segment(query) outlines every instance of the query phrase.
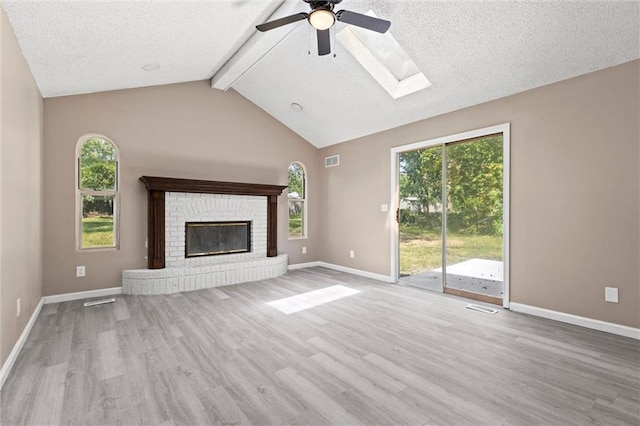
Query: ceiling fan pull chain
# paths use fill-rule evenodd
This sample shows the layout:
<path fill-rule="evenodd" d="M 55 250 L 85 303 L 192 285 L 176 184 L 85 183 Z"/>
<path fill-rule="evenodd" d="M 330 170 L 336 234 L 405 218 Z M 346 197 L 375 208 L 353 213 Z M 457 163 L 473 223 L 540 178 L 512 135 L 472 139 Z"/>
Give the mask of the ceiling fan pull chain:
<path fill-rule="evenodd" d="M 330 28 L 331 40 L 331 46 L 333 46 L 332 53 L 333 58 L 336 58 L 336 52 L 335 33 L 335 26 L 333 26 Z"/>

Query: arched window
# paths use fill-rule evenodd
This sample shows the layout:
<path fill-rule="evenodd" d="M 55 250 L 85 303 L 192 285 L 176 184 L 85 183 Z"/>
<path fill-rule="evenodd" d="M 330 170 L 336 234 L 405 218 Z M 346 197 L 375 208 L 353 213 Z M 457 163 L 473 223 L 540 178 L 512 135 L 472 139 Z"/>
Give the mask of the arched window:
<path fill-rule="evenodd" d="M 294 162 L 289 166 L 288 173 L 288 210 L 289 214 L 288 227 L 288 232 L 289 238 L 304 238 L 307 234 L 306 230 L 307 226 L 306 203 L 307 192 L 306 177 L 306 173 L 303 164 L 298 162 Z"/>
<path fill-rule="evenodd" d="M 118 152 L 116 145 L 104 136 L 96 136 L 92 135 L 81 138 L 77 146 L 76 200 L 77 204 L 77 249 L 118 248 L 118 211 L 119 207 Z"/>

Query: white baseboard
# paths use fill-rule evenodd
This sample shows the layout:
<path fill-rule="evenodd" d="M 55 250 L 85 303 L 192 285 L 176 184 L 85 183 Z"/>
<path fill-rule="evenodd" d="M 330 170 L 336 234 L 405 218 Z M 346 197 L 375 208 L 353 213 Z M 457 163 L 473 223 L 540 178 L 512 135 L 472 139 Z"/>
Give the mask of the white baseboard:
<path fill-rule="evenodd" d="M 21 351 L 42 308 L 43 304 L 43 299 L 41 298 L 24 329 L 5 362 L 4 363 L 0 372 L 0 390 L 2 388 L 11 371 L 16 360 Z"/>
<path fill-rule="evenodd" d="M 43 296 L 43 303 L 46 304 L 56 303 L 70 301 L 84 299 L 98 297 L 109 296 L 122 294 L 123 290 L 122 287 L 112 287 L 114 288 L 109 288 L 94 290 L 70 293 L 61 294 L 48 296 Z"/>
<path fill-rule="evenodd" d="M 88 291 L 69 293 L 42 297 L 31 316 L 28 322 L 0 371 L 0 388 L 1 390 L 17 358 L 21 351 L 44 304 L 49 304 L 89 298 L 108 296 L 122 294 L 122 287 L 116 287 L 112 288 L 102 289 Z"/>
<path fill-rule="evenodd" d="M 335 270 L 352 274 L 384 282 L 389 283 L 393 282 L 390 276 L 374 273 L 366 271 L 343 266 L 324 262 L 319 262 L 320 264 L 319 266 Z"/>
<path fill-rule="evenodd" d="M 614 334 L 635 339 L 640 341 L 640 329 L 603 321 L 575 315 L 517 303 L 511 302 L 509 308 L 513 311 L 532 315 L 554 320 Z"/>
<path fill-rule="evenodd" d="M 635 339 L 640 341 L 640 329 L 575 315 L 546 309 L 523 304 L 511 302 L 508 308 L 513 311 L 532 315 L 597 330 Z M 289 265 L 288 269 L 293 270 L 314 267 L 323 267 L 369 278 L 385 282 L 393 282 L 390 276 L 382 275 L 320 261 Z"/>
<path fill-rule="evenodd" d="M 372 279 L 389 283 L 393 282 L 390 276 L 384 275 L 338 265 L 320 261 L 312 262 L 289 265 L 288 269 L 291 270 L 307 268 L 314 267 L 323 267 L 364 277 Z"/>
<path fill-rule="evenodd" d="M 288 270 L 295 270 L 313 267 L 316 267 L 321 266 L 321 262 L 317 261 L 312 262 L 302 263 L 288 265 Z"/>

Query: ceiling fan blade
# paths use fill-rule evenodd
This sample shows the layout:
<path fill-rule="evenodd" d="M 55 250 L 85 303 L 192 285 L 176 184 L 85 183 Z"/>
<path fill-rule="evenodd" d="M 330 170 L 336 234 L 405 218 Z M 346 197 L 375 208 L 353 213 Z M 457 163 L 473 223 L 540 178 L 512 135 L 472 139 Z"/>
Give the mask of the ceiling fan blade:
<path fill-rule="evenodd" d="M 278 19 L 256 26 L 256 29 L 262 32 L 268 31 L 285 25 L 305 19 L 307 19 L 308 15 L 309 14 L 302 12 L 296 14 L 285 17 Z"/>
<path fill-rule="evenodd" d="M 336 15 L 337 20 L 346 23 L 381 33 L 385 33 L 389 28 L 391 24 L 390 21 L 385 20 L 350 11 L 346 10 L 340 10 Z"/>
<path fill-rule="evenodd" d="M 329 29 L 325 30 L 317 30 L 318 51 L 318 55 L 320 56 L 329 54 L 331 52 L 330 39 L 330 33 Z"/>

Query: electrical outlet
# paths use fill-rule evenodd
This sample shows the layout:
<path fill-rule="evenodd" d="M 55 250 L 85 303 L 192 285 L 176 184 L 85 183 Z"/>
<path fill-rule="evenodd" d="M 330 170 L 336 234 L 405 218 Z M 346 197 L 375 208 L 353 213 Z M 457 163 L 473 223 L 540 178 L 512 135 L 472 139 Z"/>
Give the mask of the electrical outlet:
<path fill-rule="evenodd" d="M 21 299 L 19 298 L 17 298 L 17 306 L 16 304 L 17 310 L 17 317 L 20 317 L 21 311 Z"/>
<path fill-rule="evenodd" d="M 76 277 L 83 277 L 85 276 L 86 270 L 85 266 L 77 266 L 76 269 Z"/>
<path fill-rule="evenodd" d="M 354 250 L 350 250 L 350 258 L 355 258 L 355 254 Z"/>
<path fill-rule="evenodd" d="M 302 254 L 306 254 L 307 253 L 307 249 L 306 246 L 303 246 L 302 249 Z"/>
<path fill-rule="evenodd" d="M 618 288 L 606 287 L 605 288 L 605 300 L 606 302 L 617 303 L 619 302 L 618 292 Z"/>

